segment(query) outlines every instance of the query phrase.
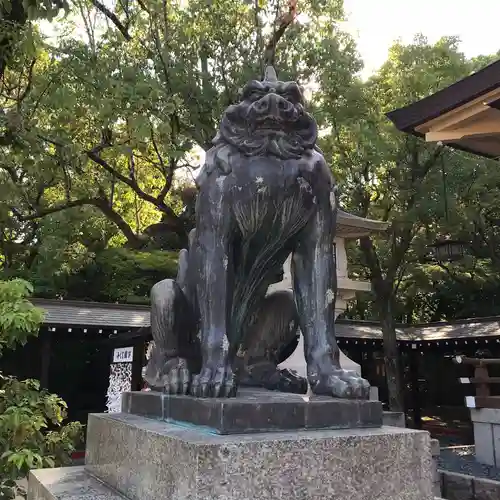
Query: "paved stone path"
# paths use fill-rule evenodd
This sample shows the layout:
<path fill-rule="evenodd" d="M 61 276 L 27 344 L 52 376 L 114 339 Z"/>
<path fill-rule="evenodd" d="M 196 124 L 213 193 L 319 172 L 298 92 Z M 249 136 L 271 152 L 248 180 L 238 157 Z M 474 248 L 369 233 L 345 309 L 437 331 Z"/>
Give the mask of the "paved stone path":
<path fill-rule="evenodd" d="M 485 478 L 500 481 L 500 469 L 495 467 L 476 462 L 474 452 L 474 446 L 460 446 L 449 448 L 441 449 L 440 455 L 438 461 L 438 468 L 452 472 L 470 475 L 477 477 Z"/>

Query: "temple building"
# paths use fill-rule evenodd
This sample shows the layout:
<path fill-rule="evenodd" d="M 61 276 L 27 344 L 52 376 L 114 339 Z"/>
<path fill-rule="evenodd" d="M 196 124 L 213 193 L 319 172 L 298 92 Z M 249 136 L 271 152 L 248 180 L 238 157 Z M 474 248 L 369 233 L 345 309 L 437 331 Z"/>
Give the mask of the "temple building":
<path fill-rule="evenodd" d="M 427 142 L 441 144 L 479 156 L 496 160 L 500 159 L 500 60 L 499 60 L 439 91 L 407 106 L 389 112 L 387 116 L 400 131 L 422 138 Z M 465 326 L 461 334 L 455 330 L 441 339 L 441 349 L 438 342 L 431 342 L 432 338 L 427 336 L 427 346 L 435 345 L 436 353 L 433 357 L 426 355 L 419 363 L 414 356 L 409 358 L 413 361 L 413 380 L 411 384 L 414 401 L 411 406 L 418 409 L 415 421 L 420 418 L 420 407 L 429 403 L 429 397 L 424 404 L 417 395 L 422 389 L 419 377 L 425 361 L 429 370 L 429 361 L 439 366 L 441 374 L 451 373 L 456 377 L 458 372 L 450 367 L 450 349 L 453 345 L 457 351 L 466 351 L 470 357 L 485 357 L 496 358 L 500 357 L 500 340 L 496 334 L 490 337 L 485 333 L 491 326 L 493 331 L 497 332 L 496 318 L 486 318 L 460 322 Z M 457 389 L 455 381 L 441 379 L 441 384 L 452 394 L 463 396 L 471 396 L 470 391 Z M 470 417 L 466 411 L 465 419 L 470 425 Z M 448 370 L 444 370 L 443 361 L 448 363 Z M 454 398 L 452 403 L 463 408 Z M 476 426 L 474 425 L 475 440 L 477 445 Z M 454 329 L 449 323 L 445 328 Z"/>

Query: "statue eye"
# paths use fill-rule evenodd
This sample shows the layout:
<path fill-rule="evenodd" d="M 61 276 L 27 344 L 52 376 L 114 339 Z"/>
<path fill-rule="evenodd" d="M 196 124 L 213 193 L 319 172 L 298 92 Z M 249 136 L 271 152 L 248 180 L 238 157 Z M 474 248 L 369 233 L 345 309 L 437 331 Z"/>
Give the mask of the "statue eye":
<path fill-rule="evenodd" d="M 302 101 L 302 96 L 301 92 L 299 88 L 296 84 L 291 84 L 286 86 L 286 89 L 284 93 L 283 91 L 283 97 L 284 97 L 288 100 L 293 103 L 301 103 Z"/>
<path fill-rule="evenodd" d="M 280 96 L 285 99 L 290 103 L 294 105 L 298 103 L 296 96 L 293 92 L 287 92 L 280 93 Z"/>
<path fill-rule="evenodd" d="M 266 95 L 266 92 L 261 90 L 254 90 L 249 94 L 248 99 L 252 100 L 250 101 L 255 101 L 261 98 L 265 95 Z"/>
<path fill-rule="evenodd" d="M 262 96 L 265 92 L 262 86 L 262 82 L 252 81 L 243 88 L 243 91 L 241 96 L 241 100 L 254 100 Z"/>

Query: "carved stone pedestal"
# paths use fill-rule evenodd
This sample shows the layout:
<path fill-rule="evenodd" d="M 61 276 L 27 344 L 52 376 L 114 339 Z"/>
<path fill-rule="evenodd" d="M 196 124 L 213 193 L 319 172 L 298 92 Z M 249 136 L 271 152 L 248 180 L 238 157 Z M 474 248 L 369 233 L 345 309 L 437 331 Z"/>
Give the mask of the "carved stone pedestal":
<path fill-rule="evenodd" d="M 120 500 L 253 500 L 257 498 L 273 500 L 432 500 L 432 462 L 428 432 L 381 426 L 381 404 L 374 401 L 352 401 L 318 398 L 306 401 L 300 396 L 242 391 L 241 395 L 232 400 L 212 400 L 147 393 L 130 393 L 124 397 L 124 414 L 92 414 L 89 419 L 85 468 L 36 471 L 30 479 L 29 500 Z"/>

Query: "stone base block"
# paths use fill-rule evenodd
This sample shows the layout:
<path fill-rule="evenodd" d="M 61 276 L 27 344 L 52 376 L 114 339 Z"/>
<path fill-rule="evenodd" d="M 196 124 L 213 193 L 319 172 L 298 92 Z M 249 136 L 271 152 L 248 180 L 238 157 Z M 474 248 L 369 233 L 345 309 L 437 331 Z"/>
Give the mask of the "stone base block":
<path fill-rule="evenodd" d="M 401 412 L 383 411 L 383 425 L 387 426 L 400 427 L 404 428 L 406 425 L 405 413 Z"/>
<path fill-rule="evenodd" d="M 442 489 L 443 498 L 454 500 L 498 500 L 500 497 L 500 482 L 484 478 L 441 470 L 439 473 L 441 477 Z"/>
<path fill-rule="evenodd" d="M 382 427 L 382 404 L 377 401 L 339 399 L 314 395 L 309 396 L 257 389 L 241 388 L 236 398 L 201 398 L 189 396 L 170 395 L 152 391 L 146 392 L 127 392 L 122 395 L 122 412 L 168 421 L 201 426 L 208 431 L 219 434 L 235 434 L 316 429 L 340 429 Z"/>
<path fill-rule="evenodd" d="M 490 465 L 500 467 L 500 409 L 481 408 L 483 409 L 471 409 L 471 419 L 473 423 L 474 433 L 475 453 L 477 461 L 486 465 Z"/>
<path fill-rule="evenodd" d="M 110 488 L 86 472 L 82 466 L 65 468 L 37 470 L 30 473 L 28 495 L 28 500 L 127 500 L 126 498 Z M 478 497 L 482 500 L 490 500 L 490 497 Z M 444 500 L 436 496 L 434 500 Z"/>
<path fill-rule="evenodd" d="M 35 470 L 30 472 L 28 487 L 28 500 L 125 500 L 124 497 L 84 471 L 84 466 L 51 469 Z"/>
<path fill-rule="evenodd" d="M 129 414 L 89 415 L 86 462 L 86 470 L 132 500 L 252 500 L 256 498 L 274 500 L 433 500 L 430 438 L 427 432 L 389 427 L 368 429 L 330 430 L 314 430 L 287 432 L 273 432 L 239 435 L 218 435 L 201 431 L 195 426 L 173 424 Z"/>

